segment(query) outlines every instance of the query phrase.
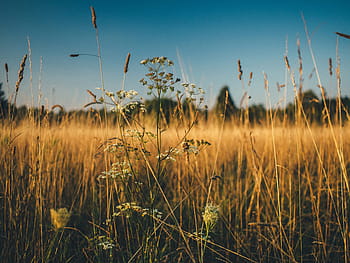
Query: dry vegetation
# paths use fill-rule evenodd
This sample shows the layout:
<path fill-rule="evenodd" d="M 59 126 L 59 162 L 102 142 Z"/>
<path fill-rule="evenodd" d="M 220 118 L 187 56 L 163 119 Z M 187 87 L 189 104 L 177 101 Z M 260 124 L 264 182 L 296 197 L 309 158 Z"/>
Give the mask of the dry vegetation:
<path fill-rule="evenodd" d="M 198 124 L 187 138 L 198 138 L 212 143 L 202 147 L 197 154 L 185 152 L 174 157 L 176 161 L 164 160 L 164 165 L 158 177 L 159 184 L 152 182 L 147 164 L 137 153 L 133 152 L 129 159 L 134 169 L 131 178 L 99 178 L 102 173 L 121 157 L 104 151 L 107 138 L 121 137 L 117 127 L 94 128 L 77 123 L 73 123 L 60 127 L 39 127 L 29 121 L 11 130 L 6 125 L 1 128 L 1 207 L 3 214 L 1 220 L 2 256 L 10 262 L 49 261 L 96 262 L 100 260 L 127 261 L 131 258 L 136 262 L 147 260 L 164 262 L 175 261 L 200 261 L 204 242 L 198 234 L 202 228 L 202 214 L 207 204 L 214 204 L 219 207 L 219 218 L 208 239 L 204 259 L 211 261 L 245 261 L 282 261 L 344 261 L 349 238 L 348 225 L 349 202 L 348 179 L 343 167 L 348 172 L 350 148 L 348 127 L 334 127 L 333 131 L 328 127 L 265 127 L 247 128 L 226 123 L 222 129 L 218 125 Z M 183 142 L 184 129 L 169 127 L 163 137 L 163 151 L 176 146 L 177 142 Z M 68 208 L 71 215 L 69 222 L 61 229 L 56 229 L 50 214 L 50 208 Z M 153 207 L 164 213 L 161 218 L 145 218 L 138 209 Z M 141 208 L 129 208 L 118 216 L 111 216 L 118 211 L 118 205 L 133 202 Z M 156 146 L 150 146 L 152 152 L 148 158 L 155 167 Z M 103 250 L 102 242 L 106 242 L 112 246 Z M 133 145 L 137 149 L 138 141 L 132 140 L 128 146 Z M 105 224 L 106 219 L 111 219 L 113 223 Z"/>
<path fill-rule="evenodd" d="M 102 87 L 102 99 L 90 92 L 93 100 L 88 106 L 102 104 L 114 106 L 114 122 L 102 121 L 105 116 L 78 118 L 65 116 L 57 123 L 49 122 L 47 110 L 36 116 L 29 111 L 28 116 L 20 122 L 16 122 L 11 114 L 1 122 L 0 143 L 0 254 L 3 262 L 346 262 L 350 260 L 349 208 L 350 130 L 346 119 L 340 113 L 338 119 L 332 119 L 327 109 L 322 110 L 324 123 L 311 123 L 304 111 L 299 92 L 295 94 L 295 112 L 293 121 L 280 121 L 273 110 L 267 112 L 264 124 L 254 125 L 242 116 L 250 116 L 245 111 L 240 118 L 225 120 L 225 113 L 217 118 L 201 119 L 195 107 L 187 114 L 179 98 L 175 114 L 167 122 L 161 109 L 152 117 L 142 114 L 142 105 L 135 102 L 136 91 L 125 91 L 124 82 L 121 91 L 113 94 Z M 173 63 L 164 56 L 140 61 L 148 70 L 141 82 L 162 108 L 162 95 L 173 93 L 178 81 L 169 70 Z M 184 83 L 185 95 L 190 103 L 202 104 L 200 99 L 194 100 L 201 93 L 195 85 Z M 26 59 L 20 66 L 19 79 L 16 84 L 14 105 L 22 78 Z M 95 11 L 91 8 L 93 26 L 96 30 L 98 50 L 99 45 Z M 124 71 L 124 81 L 127 72 L 130 54 L 128 54 Z M 293 87 L 297 90 L 293 74 L 290 74 Z M 129 116 L 129 110 L 139 109 L 136 114 Z M 286 68 L 291 72 L 287 57 Z"/>

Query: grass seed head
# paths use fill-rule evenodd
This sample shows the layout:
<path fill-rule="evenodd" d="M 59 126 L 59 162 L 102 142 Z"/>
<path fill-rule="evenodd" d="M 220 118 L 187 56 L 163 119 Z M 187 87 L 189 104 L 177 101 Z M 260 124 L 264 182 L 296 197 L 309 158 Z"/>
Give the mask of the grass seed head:
<path fill-rule="evenodd" d="M 128 55 L 127 55 L 124 67 L 124 74 L 126 74 L 128 70 L 128 67 L 131 55 L 129 52 Z"/>
<path fill-rule="evenodd" d="M 23 75 L 25 66 L 25 63 L 27 58 L 27 54 L 25 54 L 22 59 L 18 73 L 18 78 L 16 84 L 16 93 L 18 92 L 20 85 L 23 79 Z"/>
<path fill-rule="evenodd" d="M 94 7 L 90 6 L 92 20 L 92 24 L 95 29 L 97 29 L 96 19 L 96 15 L 95 12 Z"/>
<path fill-rule="evenodd" d="M 203 215 L 202 213 L 204 223 L 208 232 L 212 231 L 217 223 L 219 219 L 219 207 L 215 205 L 211 204 L 207 204 L 204 209 Z"/>
<path fill-rule="evenodd" d="M 240 60 L 238 60 L 238 79 L 241 80 L 242 79 L 242 75 L 243 73 Z"/>

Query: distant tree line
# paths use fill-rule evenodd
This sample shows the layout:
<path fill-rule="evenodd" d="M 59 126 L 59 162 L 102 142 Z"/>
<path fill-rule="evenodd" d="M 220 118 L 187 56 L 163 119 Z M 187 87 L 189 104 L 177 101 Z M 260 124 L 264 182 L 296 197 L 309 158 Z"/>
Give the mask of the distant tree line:
<path fill-rule="evenodd" d="M 227 86 L 224 86 L 219 92 L 215 104 L 211 110 L 205 109 L 198 109 L 193 102 L 185 100 L 181 102 L 165 97 L 159 101 L 155 99 L 146 100 L 144 107 L 148 116 L 156 116 L 156 112 L 161 110 L 161 114 L 165 122 L 170 123 L 172 120 L 182 118 L 190 118 L 196 115 L 198 119 L 206 121 L 211 118 L 217 118 L 227 120 L 225 121 L 248 122 L 254 124 L 262 124 L 268 122 L 271 117 L 282 122 L 285 121 L 292 123 L 296 120 L 298 113 L 312 123 L 321 124 L 327 121 L 326 106 L 332 122 L 339 120 L 340 118 L 344 121 L 349 120 L 350 100 L 348 97 L 342 97 L 340 101 L 336 98 L 327 98 L 323 102 L 311 89 L 300 94 L 298 99 L 290 103 L 284 108 L 272 109 L 268 110 L 265 106 L 261 104 L 244 107 L 237 107 L 234 102 Z M 72 119 L 85 121 L 89 120 L 92 124 L 102 122 L 106 117 L 113 123 L 117 122 L 116 115 L 112 112 L 105 113 L 103 109 L 76 110 L 67 112 L 59 105 L 49 110 L 43 107 L 39 108 L 30 109 L 25 106 L 15 107 L 9 103 L 2 89 L 2 85 L 0 82 L 0 119 L 6 120 L 11 113 L 13 120 L 20 121 L 26 118 L 30 115 L 35 121 L 41 121 L 45 119 L 50 123 L 60 123 Z M 125 112 L 125 118 L 131 120 L 140 113 L 140 107 L 134 107 Z"/>

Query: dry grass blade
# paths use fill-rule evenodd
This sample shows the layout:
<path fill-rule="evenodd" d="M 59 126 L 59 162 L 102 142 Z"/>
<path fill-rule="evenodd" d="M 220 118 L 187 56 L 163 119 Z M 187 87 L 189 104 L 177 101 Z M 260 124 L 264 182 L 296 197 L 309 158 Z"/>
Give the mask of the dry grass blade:
<path fill-rule="evenodd" d="M 84 105 L 83 107 L 85 108 L 92 105 L 97 104 L 103 104 L 101 102 L 95 101 L 96 102 L 91 102 Z"/>
<path fill-rule="evenodd" d="M 340 36 L 345 38 L 350 39 L 350 35 L 345 34 L 337 32 L 335 33 Z"/>
<path fill-rule="evenodd" d="M 240 101 L 240 108 L 242 108 L 246 107 L 248 99 L 248 93 L 246 92 L 245 91 Z"/>
<path fill-rule="evenodd" d="M 55 110 L 53 109 L 58 108 L 61 110 L 59 111 L 64 111 L 64 110 L 63 106 L 62 106 L 58 104 L 54 105 L 51 107 L 51 110 Z"/>
<path fill-rule="evenodd" d="M 97 101 L 97 97 L 92 91 L 88 90 L 87 91 L 93 98 L 95 103 Z"/>

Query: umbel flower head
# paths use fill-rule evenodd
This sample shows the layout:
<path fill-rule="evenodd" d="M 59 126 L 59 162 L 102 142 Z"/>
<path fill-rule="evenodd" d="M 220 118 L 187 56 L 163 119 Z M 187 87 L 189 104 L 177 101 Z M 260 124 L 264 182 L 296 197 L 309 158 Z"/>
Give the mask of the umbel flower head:
<path fill-rule="evenodd" d="M 210 203 L 205 206 L 204 211 L 202 215 L 203 217 L 203 221 L 205 225 L 207 232 L 209 232 L 213 230 L 215 226 L 218 221 L 219 217 L 219 207 Z"/>
<path fill-rule="evenodd" d="M 65 227 L 70 219 L 71 213 L 68 212 L 67 208 L 60 208 L 56 210 L 52 208 L 50 209 L 51 221 L 55 229 L 58 230 Z"/>

